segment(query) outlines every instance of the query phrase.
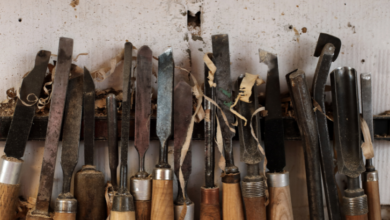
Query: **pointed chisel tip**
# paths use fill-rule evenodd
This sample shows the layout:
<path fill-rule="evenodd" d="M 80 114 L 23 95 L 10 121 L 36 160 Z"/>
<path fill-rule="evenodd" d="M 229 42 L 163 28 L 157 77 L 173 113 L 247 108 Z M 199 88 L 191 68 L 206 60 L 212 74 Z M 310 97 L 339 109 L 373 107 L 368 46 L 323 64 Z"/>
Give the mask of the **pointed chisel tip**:
<path fill-rule="evenodd" d="M 277 56 L 278 55 L 274 54 L 262 49 L 259 49 L 259 53 L 260 63 L 264 63 L 264 64 L 268 65 L 270 64 L 270 60 L 276 58 Z"/>

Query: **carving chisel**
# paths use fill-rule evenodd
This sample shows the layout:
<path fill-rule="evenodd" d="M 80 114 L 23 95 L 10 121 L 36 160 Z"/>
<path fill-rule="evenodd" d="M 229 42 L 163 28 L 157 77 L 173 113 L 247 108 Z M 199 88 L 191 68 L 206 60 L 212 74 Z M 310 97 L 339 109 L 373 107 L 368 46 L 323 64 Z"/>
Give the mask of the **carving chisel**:
<path fill-rule="evenodd" d="M 110 220 L 135 220 L 135 209 L 134 204 L 133 197 L 127 188 L 127 165 L 129 136 L 130 122 L 131 98 L 132 91 L 131 84 L 132 56 L 133 45 L 129 42 L 126 42 L 124 52 L 123 79 L 123 89 L 122 110 L 121 133 L 121 149 L 120 172 L 120 183 L 118 191 L 113 198 L 113 205 Z"/>
<path fill-rule="evenodd" d="M 298 69 L 286 75 L 286 80 L 289 88 L 291 100 L 292 100 L 294 111 L 302 139 L 303 149 L 305 161 L 306 177 L 310 218 L 312 220 L 321 220 L 325 219 L 323 202 L 320 165 L 320 159 L 318 139 L 318 134 L 315 116 L 313 110 L 311 95 L 307 87 L 305 74 L 303 71 Z"/>
<path fill-rule="evenodd" d="M 266 90 L 265 95 L 265 108 L 268 112 L 268 114 L 265 118 L 264 123 L 264 139 L 265 151 L 268 162 L 267 167 L 269 171 L 267 175 L 269 190 L 269 204 L 267 208 L 267 212 L 268 220 L 279 220 L 282 215 L 285 220 L 293 220 L 293 215 L 289 183 L 289 172 L 284 170 L 286 165 L 284 139 L 284 135 L 282 113 L 279 76 L 277 55 L 268 52 L 261 49 L 259 51 L 260 62 L 265 64 L 268 66 Z"/>
<path fill-rule="evenodd" d="M 176 86 L 174 90 L 174 171 L 176 176 L 178 180 L 178 194 L 174 202 L 175 206 L 175 220 L 194 220 L 195 208 L 194 203 L 190 199 L 187 193 L 187 184 L 191 173 L 192 165 L 192 160 L 191 145 L 188 150 L 181 167 L 180 166 L 181 155 L 183 146 L 186 140 L 187 132 L 190 125 L 191 120 L 192 116 L 192 95 L 191 88 L 185 81 L 180 81 Z M 183 179 L 185 184 L 184 190 L 185 196 L 184 196 L 179 177 L 180 169 L 181 169 L 183 175 Z M 181 214 L 184 208 L 184 204 L 186 204 L 186 214 L 184 218 L 180 219 Z"/>
<path fill-rule="evenodd" d="M 367 195 L 368 203 L 368 220 L 381 220 L 381 210 L 379 190 L 378 173 L 373 164 L 372 159 L 366 159 L 366 171 L 362 175 L 363 187 Z M 362 110 L 363 117 L 367 124 L 370 132 L 372 143 L 374 140 L 373 118 L 372 107 L 372 93 L 371 74 L 360 74 Z"/>
<path fill-rule="evenodd" d="M 131 192 L 135 199 L 136 217 L 137 220 L 148 220 L 150 219 L 152 180 L 149 174 L 145 170 L 145 155 L 149 146 L 150 134 L 151 101 L 151 86 L 152 64 L 152 52 L 148 46 L 143 46 L 138 50 L 137 61 L 137 81 L 135 107 L 135 138 L 134 143 L 139 155 L 139 170 L 131 179 Z"/>
<path fill-rule="evenodd" d="M 75 182 L 74 193 L 77 200 L 77 220 L 104 220 L 106 215 L 105 198 L 104 194 L 105 188 L 104 177 L 103 173 L 97 170 L 93 163 L 94 153 L 95 123 L 95 85 L 89 71 L 84 67 L 83 104 L 84 136 L 84 158 L 85 164 L 80 171 L 77 172 L 75 176 Z"/>
<path fill-rule="evenodd" d="M 258 107 L 258 94 L 257 87 L 253 86 L 251 95 L 249 98 L 250 103 L 242 102 L 238 102 L 237 109 L 240 114 L 248 120 L 248 124 L 244 125 L 244 121 L 240 120 L 238 122 L 238 126 L 240 146 L 240 157 L 241 161 L 246 163 L 247 173 L 242 182 L 242 190 L 246 214 L 246 220 L 266 220 L 266 204 L 265 191 L 266 185 L 264 176 L 260 174 L 260 163 L 264 160 L 264 156 L 262 155 L 255 139 L 253 138 L 249 120 L 252 119 L 252 125 L 257 138 L 261 138 L 260 127 L 260 117 L 257 113 L 253 118 L 252 115 Z M 235 86 L 236 94 L 240 95 L 240 86 L 245 75 L 241 75 L 238 79 Z"/>
<path fill-rule="evenodd" d="M 32 124 L 36 109 L 36 104 L 30 102 L 29 94 L 33 94 L 39 99 L 42 88 L 51 52 L 42 50 L 37 53 L 35 61 L 35 65 L 31 72 L 23 79 L 20 91 L 20 100 L 17 101 L 15 109 L 4 150 L 5 155 L 2 158 L 2 168 L 0 172 L 0 190 L 1 194 L 0 207 L 0 216 L 5 220 L 14 220 L 16 215 L 17 205 L 20 185 L 19 184 L 20 172 L 23 161 L 22 159 Z"/>
<path fill-rule="evenodd" d="M 52 97 L 51 101 L 45 144 L 38 192 L 36 205 L 35 209 L 28 213 L 27 220 L 36 220 L 51 219 L 51 216 L 49 212 L 50 201 L 53 187 L 54 175 L 59 139 L 61 131 L 64 110 L 67 88 L 72 59 L 73 45 L 73 39 L 61 37 L 59 44 L 58 57 L 54 80 L 51 97 Z"/>
<path fill-rule="evenodd" d="M 321 108 L 322 112 L 318 110 L 315 112 L 320 150 L 321 167 L 324 190 L 327 206 L 328 216 L 330 220 L 341 220 L 340 206 L 336 181 L 334 173 L 334 164 L 333 147 L 330 143 L 329 136 L 325 105 L 325 86 L 329 75 L 332 62 L 336 60 L 339 54 L 341 47 L 341 42 L 339 38 L 323 33 L 321 33 L 318 39 L 314 54 L 314 56 L 319 57 L 318 63 L 314 74 L 312 92 L 313 98 Z"/>
<path fill-rule="evenodd" d="M 234 165 L 232 139 L 235 134 L 231 129 L 234 122 L 234 116 L 229 107 L 232 105 L 232 88 L 230 74 L 230 67 L 229 44 L 228 35 L 224 34 L 220 35 L 212 35 L 212 43 L 213 55 L 216 67 L 215 79 L 217 87 L 216 90 L 216 95 L 217 103 L 221 108 L 227 119 L 227 124 L 218 110 L 217 115 L 220 124 L 223 138 L 223 146 L 224 152 L 223 152 L 226 162 L 226 166 L 222 176 L 223 189 L 222 190 L 223 195 L 222 196 L 223 200 L 222 204 L 223 218 L 225 220 L 231 220 L 244 219 L 244 211 L 241 197 L 240 180 L 240 174 L 237 166 Z"/>
<path fill-rule="evenodd" d="M 201 188 L 201 199 L 200 216 L 200 220 L 220 220 L 221 218 L 219 198 L 219 187 L 215 185 L 214 177 L 215 161 L 215 147 L 214 143 L 215 133 L 215 113 L 216 107 L 209 101 L 205 99 L 204 100 L 205 118 L 204 122 L 205 140 L 205 186 Z M 215 101 L 215 87 L 211 87 L 207 81 L 209 70 L 206 64 L 205 66 L 205 72 L 204 94 L 211 99 Z M 211 60 L 214 61 L 212 54 L 207 54 Z"/>
<path fill-rule="evenodd" d="M 347 220 L 367 219 L 368 208 L 367 203 L 367 197 L 364 193 L 364 190 L 360 188 L 359 175 L 365 171 L 361 146 L 361 133 L 360 126 L 359 103 L 359 98 L 357 82 L 357 73 L 353 68 L 347 67 L 341 67 L 332 71 L 331 75 L 333 113 L 334 125 L 334 139 L 337 157 L 338 172 L 347 176 L 347 188 L 344 192 L 342 207 L 342 211 Z"/>
<path fill-rule="evenodd" d="M 174 69 L 174 62 L 172 53 L 172 49 L 169 49 L 159 56 L 158 63 L 158 83 L 157 106 L 157 135 L 160 141 L 160 146 L 159 161 L 153 172 L 152 197 L 151 220 L 158 220 L 163 219 L 166 220 L 174 220 L 173 193 L 173 171 L 167 161 L 168 157 L 168 141 L 172 131 L 173 95 Z"/>
<path fill-rule="evenodd" d="M 67 94 L 66 104 L 64 112 L 64 121 L 62 141 L 61 165 L 63 172 L 63 183 L 62 192 L 58 197 L 55 204 L 55 209 L 54 220 L 76 220 L 77 205 L 77 201 L 71 193 L 71 182 L 74 170 L 78 160 L 79 147 L 81 127 L 83 100 L 83 76 L 79 76 L 69 80 L 69 84 Z"/>

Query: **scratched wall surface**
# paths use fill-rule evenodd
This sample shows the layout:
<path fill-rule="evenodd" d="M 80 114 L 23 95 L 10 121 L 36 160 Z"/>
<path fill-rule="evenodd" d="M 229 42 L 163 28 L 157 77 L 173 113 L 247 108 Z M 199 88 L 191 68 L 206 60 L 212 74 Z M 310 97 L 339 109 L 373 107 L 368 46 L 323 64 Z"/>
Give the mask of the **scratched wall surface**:
<path fill-rule="evenodd" d="M 120 51 L 125 41 L 130 41 L 137 47 L 148 45 L 156 57 L 169 47 L 173 48 L 176 65 L 191 70 L 196 76 L 199 82 L 203 82 L 203 65 L 202 58 L 205 52 L 211 52 L 211 35 L 225 33 L 229 34 L 232 77 L 233 81 L 241 74 L 248 72 L 266 78 L 266 66 L 259 64 L 258 51 L 259 47 L 278 54 L 281 83 L 283 92 L 287 91 L 284 75 L 298 67 L 306 72 L 310 87 L 317 60 L 312 54 L 320 31 L 340 37 L 343 43 L 339 57 L 331 68 L 345 65 L 355 67 L 359 73 L 368 72 L 373 75 L 374 114 L 378 114 L 390 109 L 388 86 L 390 82 L 389 74 L 390 42 L 388 27 L 390 23 L 390 0 L 367 1 L 359 0 L 346 0 L 342 1 L 288 0 L 273 1 L 265 0 L 215 0 L 211 1 L 191 0 L 135 0 L 131 1 L 121 0 L 112 1 L 96 0 L 92 1 L 82 0 L 75 8 L 69 5 L 71 0 L 34 0 L 32 1 L 0 1 L 0 66 L 2 71 L 0 75 L 0 100 L 6 99 L 5 91 L 12 87 L 19 88 L 22 76 L 33 67 L 34 59 L 38 50 L 45 49 L 57 55 L 58 39 L 62 36 L 74 38 L 74 55 L 88 52 L 88 56 L 80 56 L 75 64 L 94 70 L 103 65 Z M 295 219 L 308 219 L 307 195 L 303 157 L 300 142 L 287 142 L 287 169 L 290 170 L 293 206 Z M 24 159 L 25 163 L 23 170 L 21 195 L 28 197 L 36 197 L 43 151 L 43 142 L 29 142 Z M 381 203 L 385 205 L 390 204 L 390 192 L 387 186 L 390 182 L 390 177 L 386 171 L 390 164 L 388 158 L 389 153 L 388 142 L 375 142 L 375 164 L 379 171 Z M 199 205 L 199 189 L 203 182 L 203 142 L 195 142 L 193 146 L 193 172 L 189 184 L 189 196 Z M 107 147 L 105 142 L 97 142 L 96 147 L 95 159 L 98 169 L 104 171 L 108 180 L 108 166 Z M 96 83 L 98 88 L 114 87 L 120 89 L 121 81 L 121 72 L 119 67 L 106 81 Z M 158 143 L 151 142 L 146 168 L 150 173 L 158 157 Z M 187 28 L 187 11 L 194 15 L 201 10 L 201 26 L 197 28 Z M 60 193 L 62 174 L 58 159 L 56 170 L 53 194 L 53 200 Z M 137 158 L 133 145 L 130 145 L 130 176 L 136 172 Z M 81 146 L 78 170 L 84 162 Z M 239 161 L 238 143 L 235 143 L 236 161 Z M 185 74 L 177 69 L 176 74 L 180 79 Z M 240 163 L 240 168 L 245 175 L 244 165 Z M 5 143 L 0 143 L 1 151 Z M 154 70 L 157 64 L 154 60 Z"/>

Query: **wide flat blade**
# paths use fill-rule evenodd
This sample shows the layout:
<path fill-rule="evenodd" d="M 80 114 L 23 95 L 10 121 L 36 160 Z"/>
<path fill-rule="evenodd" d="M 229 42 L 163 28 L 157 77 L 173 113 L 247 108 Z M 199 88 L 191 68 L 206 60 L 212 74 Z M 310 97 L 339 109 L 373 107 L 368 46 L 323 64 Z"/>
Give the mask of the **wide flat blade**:
<path fill-rule="evenodd" d="M 64 109 L 69 75 L 72 61 L 73 43 L 73 39 L 61 37 L 59 45 L 58 56 L 53 88 L 48 123 L 45 144 L 42 166 L 40 179 L 35 213 L 40 214 L 48 215 L 49 207 L 53 184 L 55 166 L 56 162 L 59 138 L 60 136 Z"/>
<path fill-rule="evenodd" d="M 63 172 L 63 189 L 62 193 L 70 193 L 71 187 L 71 181 L 73 173 L 78 161 L 79 147 L 81 127 L 83 102 L 83 76 L 79 76 L 70 80 L 69 81 L 66 104 L 64 114 L 64 120 L 62 144 L 61 165 Z"/>
<path fill-rule="evenodd" d="M 24 155 L 25 148 L 35 114 L 36 105 L 30 106 L 26 106 L 18 99 L 15 110 L 10 127 L 4 150 L 7 157 L 13 157 L 19 159 Z M 33 69 L 23 80 L 20 90 L 20 98 L 26 103 L 32 103 L 27 99 L 29 94 L 33 94 L 37 97 L 40 97 L 40 95 L 44 81 L 48 63 L 50 58 L 51 52 L 42 50 L 38 52 L 35 61 L 35 65 Z"/>
<path fill-rule="evenodd" d="M 106 100 L 108 124 L 107 134 L 109 163 L 111 178 L 111 182 L 115 191 L 119 190 L 118 189 L 117 174 L 117 168 L 119 163 L 118 144 L 118 134 L 117 127 L 118 129 L 117 118 L 117 106 L 115 96 L 114 94 L 108 94 Z"/>
<path fill-rule="evenodd" d="M 95 85 L 91 75 L 87 68 L 84 68 L 84 98 L 83 105 L 84 117 L 83 115 L 84 123 L 84 153 L 85 165 L 93 165 L 94 148 L 95 128 Z"/>
<path fill-rule="evenodd" d="M 372 89 L 371 78 L 371 74 L 361 74 L 360 79 L 361 77 L 360 83 L 361 81 L 361 91 L 362 111 L 363 117 L 367 124 L 370 132 L 371 137 L 371 141 L 374 142 L 374 134 L 373 123 L 372 102 Z"/>
<path fill-rule="evenodd" d="M 286 165 L 283 124 L 281 102 L 280 87 L 278 65 L 278 61 L 276 55 L 260 49 L 259 51 L 260 61 L 268 66 L 267 79 L 265 98 L 265 108 L 268 112 L 267 118 L 265 116 L 264 127 L 264 139 L 265 151 L 268 162 L 267 167 L 270 172 L 283 172 L 284 168 Z"/>

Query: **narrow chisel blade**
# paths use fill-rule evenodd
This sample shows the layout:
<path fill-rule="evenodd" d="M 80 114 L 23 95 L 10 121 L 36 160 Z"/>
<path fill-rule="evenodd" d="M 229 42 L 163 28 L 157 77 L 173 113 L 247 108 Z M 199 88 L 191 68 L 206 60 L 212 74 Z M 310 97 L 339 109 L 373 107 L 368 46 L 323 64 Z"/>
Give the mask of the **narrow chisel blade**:
<path fill-rule="evenodd" d="M 94 148 L 95 128 L 95 85 L 91 75 L 87 68 L 84 68 L 84 96 L 83 105 L 84 117 L 83 115 L 84 123 L 84 153 L 85 165 L 93 165 Z"/>

